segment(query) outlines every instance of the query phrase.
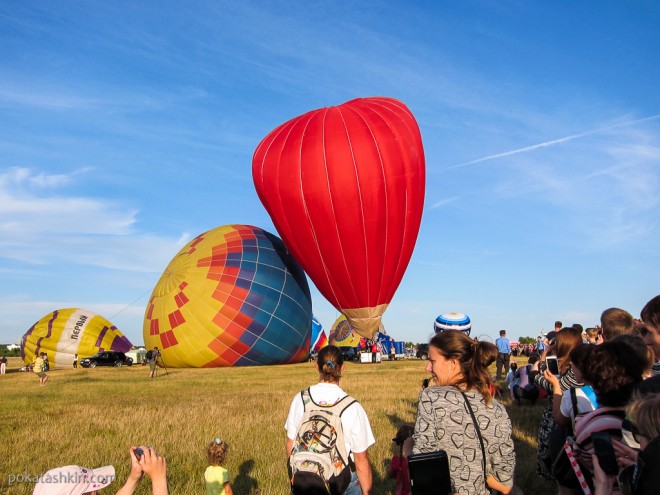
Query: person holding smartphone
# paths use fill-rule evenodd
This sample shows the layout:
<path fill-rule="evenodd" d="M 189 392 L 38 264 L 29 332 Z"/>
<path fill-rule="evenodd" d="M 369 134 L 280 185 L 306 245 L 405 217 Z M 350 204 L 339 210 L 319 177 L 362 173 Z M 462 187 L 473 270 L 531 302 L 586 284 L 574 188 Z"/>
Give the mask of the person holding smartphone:
<path fill-rule="evenodd" d="M 537 474 L 546 480 L 556 481 L 552 471 L 552 463 L 562 446 L 566 436 L 566 432 L 555 424 L 553 413 L 553 396 L 556 392 L 560 399 L 564 391 L 574 387 L 580 387 L 584 384 L 576 379 L 570 365 L 570 354 L 573 349 L 582 343 L 581 332 L 573 327 L 565 327 L 554 336 L 551 344 L 546 349 L 539 359 L 532 367 L 532 372 L 540 372 L 535 377 L 535 385 L 548 391 L 548 401 L 539 426 L 537 456 Z M 558 366 L 558 377 L 556 383 L 552 383 L 542 374 L 547 368 L 546 359 L 549 355 L 556 358 Z M 557 383 L 560 387 L 555 390 Z M 543 369 L 539 366 L 543 363 Z"/>
<path fill-rule="evenodd" d="M 40 477 L 33 491 L 33 495 L 64 495 L 77 494 L 100 495 L 101 490 L 115 481 L 115 470 L 113 466 L 91 469 L 75 465 L 70 465 L 49 470 Z M 115 495 L 133 495 L 139 483 L 145 476 L 151 479 L 151 495 L 168 495 L 166 460 L 149 447 L 144 446 L 140 447 L 132 446 L 129 450 L 129 454 L 131 467 L 129 475 L 124 485 L 117 491 Z"/>

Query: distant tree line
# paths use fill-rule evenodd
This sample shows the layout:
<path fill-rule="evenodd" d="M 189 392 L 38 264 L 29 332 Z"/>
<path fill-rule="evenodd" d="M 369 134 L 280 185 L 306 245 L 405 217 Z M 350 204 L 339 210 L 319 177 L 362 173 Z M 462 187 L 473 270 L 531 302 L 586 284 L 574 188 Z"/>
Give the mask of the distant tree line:
<path fill-rule="evenodd" d="M 11 357 L 20 357 L 20 348 L 12 349 L 14 350 L 9 350 L 7 349 L 7 345 L 0 345 L 0 356 Z"/>

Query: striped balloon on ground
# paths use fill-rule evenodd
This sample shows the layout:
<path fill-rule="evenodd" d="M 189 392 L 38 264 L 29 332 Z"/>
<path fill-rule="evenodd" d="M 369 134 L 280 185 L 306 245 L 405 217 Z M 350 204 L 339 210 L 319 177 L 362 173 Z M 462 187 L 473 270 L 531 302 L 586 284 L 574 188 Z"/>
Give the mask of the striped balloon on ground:
<path fill-rule="evenodd" d="M 33 362 L 36 354 L 43 352 L 47 353 L 50 367 L 71 367 L 74 359 L 74 354 L 78 354 L 79 358 L 90 357 L 98 352 L 107 351 L 125 352 L 131 349 L 132 345 L 124 335 L 109 321 L 100 315 L 84 309 L 76 308 L 59 309 L 47 314 L 32 326 L 24 335 L 21 342 L 21 351 L 23 360 L 27 364 Z"/>
<path fill-rule="evenodd" d="M 146 309 L 143 331 L 145 343 L 148 348 L 159 347 L 165 365 L 173 367 L 217 367 L 292 363 L 306 360 L 309 352 L 312 314 L 310 293 L 305 274 L 295 260 L 290 256 L 279 238 L 259 228 L 245 225 L 225 225 L 201 234 L 191 241 L 174 257 L 155 287 Z"/>

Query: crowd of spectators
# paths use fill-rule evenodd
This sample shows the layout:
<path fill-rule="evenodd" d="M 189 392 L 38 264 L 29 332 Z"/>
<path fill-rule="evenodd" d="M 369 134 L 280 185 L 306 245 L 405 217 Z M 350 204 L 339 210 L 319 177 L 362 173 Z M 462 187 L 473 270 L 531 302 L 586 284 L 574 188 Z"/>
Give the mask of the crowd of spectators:
<path fill-rule="evenodd" d="M 584 329 L 579 325 L 564 327 L 560 324 L 535 344 L 526 365 L 508 364 L 506 333 L 502 330 L 498 344 L 473 339 L 457 329 L 437 333 L 430 341 L 426 377 L 419 397 L 415 424 L 402 425 L 394 439 L 396 450 L 387 474 L 396 479 L 397 495 L 411 494 L 412 467 L 421 456 L 442 452 L 435 476 L 444 477 L 450 492 L 465 495 L 512 494 L 516 461 L 510 417 L 497 396 L 498 387 L 488 369 L 497 360 L 499 373 L 509 370 L 505 380 L 516 404 L 546 398 L 537 438 L 537 475 L 556 483 L 558 495 L 657 495 L 660 477 L 660 377 L 660 296 L 656 296 L 643 307 L 639 320 L 623 309 L 611 308 L 602 312 L 600 325 Z M 319 381 L 294 396 L 285 425 L 290 477 L 295 494 L 329 493 L 367 494 L 372 492 L 372 472 L 367 450 L 375 443 L 367 413 L 360 404 L 338 386 L 344 369 L 342 351 L 333 345 L 320 350 L 316 363 Z M 147 447 L 131 447 L 131 475 L 118 494 L 131 494 L 144 474 L 151 478 L 154 495 L 167 494 L 165 460 Z M 326 439 L 324 430 L 317 429 L 319 414 L 330 416 L 338 415 L 333 427 L 341 432 L 329 445 L 334 467 L 342 470 L 329 480 L 314 485 L 314 478 L 323 477 L 324 469 L 310 466 L 315 463 L 313 448 Z M 207 494 L 232 494 L 229 472 L 222 467 L 228 446 L 218 437 L 208 447 Z M 94 484 L 84 476 L 76 490 L 61 493 L 94 493 L 110 483 Z M 68 465 L 48 473 L 77 469 L 90 474 L 95 471 Z M 34 493 L 55 493 L 52 486 L 37 485 Z M 110 471 L 101 467 L 99 475 Z"/>

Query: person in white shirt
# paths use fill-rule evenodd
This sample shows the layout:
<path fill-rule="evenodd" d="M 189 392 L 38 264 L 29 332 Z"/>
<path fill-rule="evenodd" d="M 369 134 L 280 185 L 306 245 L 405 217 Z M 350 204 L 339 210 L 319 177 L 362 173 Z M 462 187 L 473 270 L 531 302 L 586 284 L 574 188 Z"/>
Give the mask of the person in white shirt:
<path fill-rule="evenodd" d="M 302 394 L 308 390 L 312 401 L 316 404 L 323 406 L 330 406 L 348 395 L 338 386 L 344 366 L 341 350 L 335 346 L 331 345 L 325 347 L 318 352 L 317 365 L 320 382 L 297 394 L 292 400 L 285 426 L 287 434 L 286 447 L 287 457 L 291 456 L 297 434 L 305 409 Z M 345 409 L 341 416 L 341 421 L 346 449 L 355 467 L 350 485 L 344 493 L 349 495 L 370 494 L 372 487 L 372 473 L 368 455 L 368 448 L 376 442 L 367 415 L 360 403 L 356 401 Z"/>

